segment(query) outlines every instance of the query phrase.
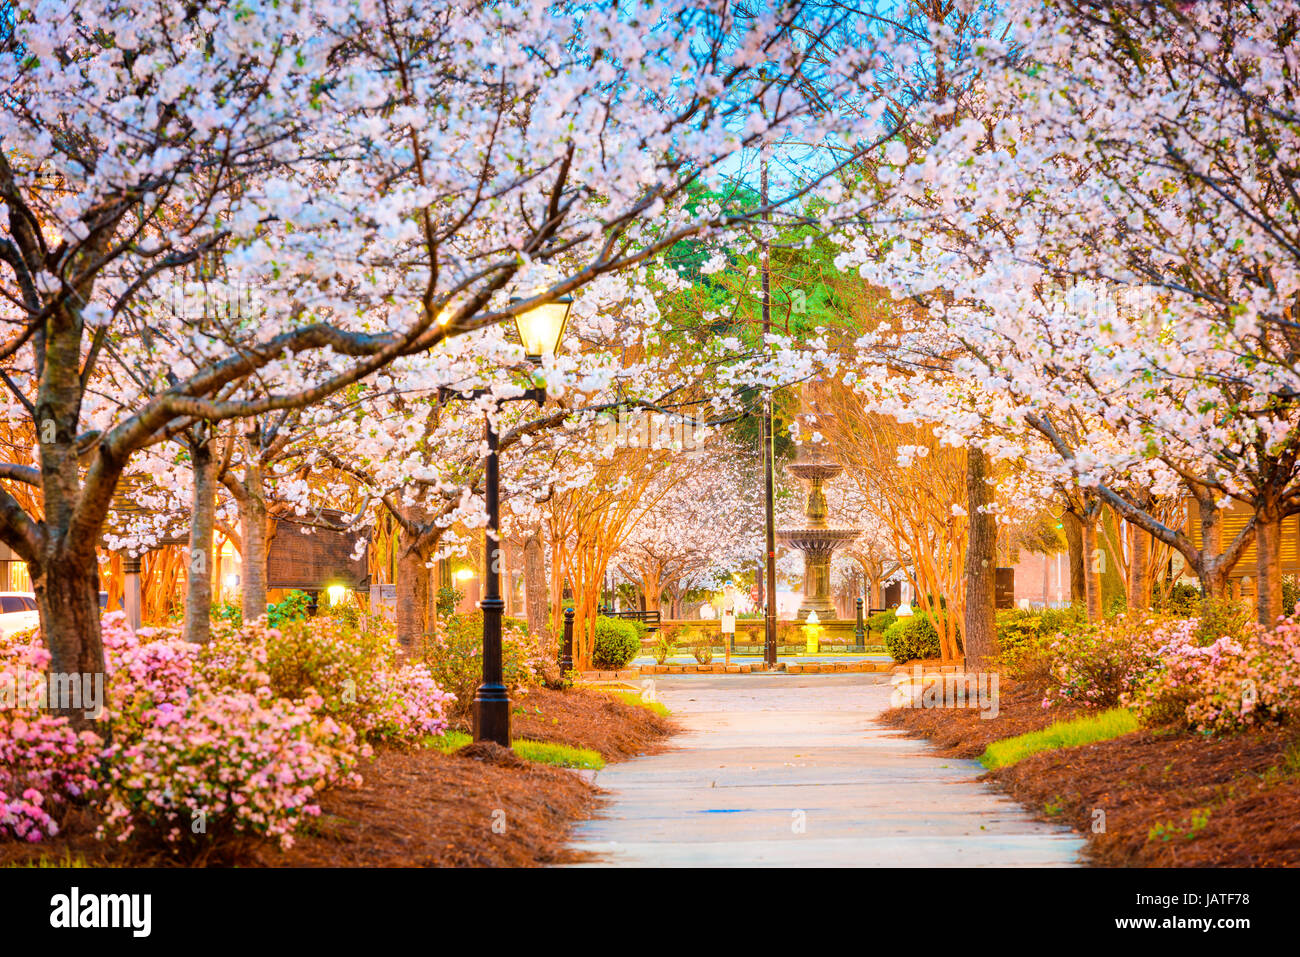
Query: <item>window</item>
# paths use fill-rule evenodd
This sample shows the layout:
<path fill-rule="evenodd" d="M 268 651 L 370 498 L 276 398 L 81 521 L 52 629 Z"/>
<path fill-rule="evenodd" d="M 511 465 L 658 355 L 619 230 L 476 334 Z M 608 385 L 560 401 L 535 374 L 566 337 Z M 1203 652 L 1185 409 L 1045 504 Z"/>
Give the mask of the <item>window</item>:
<path fill-rule="evenodd" d="M 0 612 L 5 614 L 22 612 L 27 610 L 24 605 L 22 598 L 18 596 L 0 596 Z"/>

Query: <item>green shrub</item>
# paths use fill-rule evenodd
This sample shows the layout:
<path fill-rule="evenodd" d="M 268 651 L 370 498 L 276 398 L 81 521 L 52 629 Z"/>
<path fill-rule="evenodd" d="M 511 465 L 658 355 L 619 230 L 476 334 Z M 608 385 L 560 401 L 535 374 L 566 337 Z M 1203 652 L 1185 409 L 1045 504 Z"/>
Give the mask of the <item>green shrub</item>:
<path fill-rule="evenodd" d="M 662 632 L 660 632 L 656 640 L 654 647 L 654 656 L 657 664 L 663 665 L 676 648 L 676 641 Z"/>
<path fill-rule="evenodd" d="M 201 659 L 204 672 L 220 685 L 258 692 L 257 673 L 249 668 L 250 657 L 260 660 L 271 694 L 295 702 L 319 697 L 318 711 L 351 726 L 367 740 L 407 746 L 427 732 L 417 711 L 434 706 L 439 720 L 444 712 L 440 692 L 430 697 L 429 674 L 400 656 L 392 624 L 381 616 L 364 616 L 354 624 L 342 618 L 328 615 L 301 621 L 285 621 L 277 629 L 257 623 L 239 630 L 224 624 L 214 628 L 213 640 L 202 648 Z"/>
<path fill-rule="evenodd" d="M 277 604 L 268 604 L 267 609 L 268 625 L 276 629 L 287 622 L 305 620 L 310 605 L 311 599 L 307 593 L 294 588 Z"/>
<path fill-rule="evenodd" d="M 1177 617 L 1190 617 L 1197 614 L 1201 598 L 1200 590 L 1197 586 L 1184 582 L 1175 582 L 1168 593 L 1163 595 L 1157 595 L 1153 604 L 1153 610 L 1161 614 Z"/>
<path fill-rule="evenodd" d="M 1300 602 L 1300 579 L 1293 575 L 1287 575 L 1282 578 L 1281 587 L 1283 602 L 1283 614 L 1290 617 L 1296 614 L 1296 604 Z"/>
<path fill-rule="evenodd" d="M 711 640 L 707 637 L 703 637 L 695 641 L 692 646 L 692 652 L 697 662 L 701 664 L 708 664 L 712 662 L 713 658 L 713 646 Z"/>
<path fill-rule="evenodd" d="M 940 657 L 941 651 L 938 634 L 927 616 L 917 613 L 911 617 L 898 620 L 884 632 L 883 639 L 886 650 L 896 662 L 904 662 L 916 659 L 935 658 Z"/>
<path fill-rule="evenodd" d="M 482 679 L 482 638 L 483 618 L 480 610 L 466 615 L 451 614 L 440 618 L 438 633 L 424 637 L 416 650 L 441 689 L 457 695 L 452 709 L 455 716 L 462 718 L 469 715 L 476 690 Z M 505 619 L 502 626 L 502 654 L 504 683 L 511 692 L 538 683 L 537 651 L 526 630 Z"/>
<path fill-rule="evenodd" d="M 464 598 L 464 591 L 452 587 L 443 587 L 436 592 L 436 609 L 439 617 L 452 615 L 459 603 Z"/>
<path fill-rule="evenodd" d="M 1063 608 L 1045 609 L 1037 613 L 1041 619 L 1040 632 L 1041 637 L 1049 638 L 1059 633 L 1077 633 L 1087 629 L 1088 623 L 1086 610 L 1080 603 Z"/>
<path fill-rule="evenodd" d="M 897 621 L 896 613 L 892 610 L 885 610 L 872 615 L 867 618 L 865 623 L 869 632 L 878 634 L 882 634 Z"/>
<path fill-rule="evenodd" d="M 625 667 L 640 651 L 640 636 L 636 626 L 637 622 L 598 615 L 596 621 L 595 640 L 593 652 L 593 663 L 597 668 L 615 670 Z"/>
<path fill-rule="evenodd" d="M 997 647 L 996 663 L 999 669 L 1010 677 L 1023 680 L 1046 677 L 1048 670 L 1045 644 L 1041 636 L 1042 620 L 1041 615 L 1014 609 L 1010 609 L 997 612 L 996 619 Z"/>
<path fill-rule="evenodd" d="M 1222 637 L 1241 639 L 1245 634 L 1248 625 L 1253 619 L 1247 604 L 1227 599 L 1218 599 L 1206 598 L 1201 601 L 1198 615 L 1199 623 L 1195 633 L 1195 644 L 1202 646 L 1208 646 Z"/>
<path fill-rule="evenodd" d="M 1086 614 L 1082 608 L 1072 606 L 1062 609 L 1044 609 L 1031 612 L 1017 609 L 1007 609 L 997 613 L 996 622 L 998 641 L 997 665 L 1007 676 L 1036 684 L 1049 677 L 1052 659 L 1048 646 L 1056 636 L 1063 633 L 1074 634 L 1087 628 Z"/>
<path fill-rule="evenodd" d="M 227 600 L 212 603 L 210 611 L 210 616 L 213 622 L 229 622 L 237 628 L 242 626 L 243 622 L 241 606 L 239 602 Z"/>

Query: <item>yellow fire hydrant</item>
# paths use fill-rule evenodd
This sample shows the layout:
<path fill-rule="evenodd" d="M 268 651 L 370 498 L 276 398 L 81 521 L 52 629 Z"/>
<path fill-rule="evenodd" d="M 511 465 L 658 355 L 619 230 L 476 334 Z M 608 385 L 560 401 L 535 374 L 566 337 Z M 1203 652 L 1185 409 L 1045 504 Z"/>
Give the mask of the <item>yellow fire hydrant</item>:
<path fill-rule="evenodd" d="M 807 619 L 804 628 L 806 643 L 806 654 L 816 654 L 819 650 L 819 639 L 822 629 L 816 611 L 811 611 Z"/>

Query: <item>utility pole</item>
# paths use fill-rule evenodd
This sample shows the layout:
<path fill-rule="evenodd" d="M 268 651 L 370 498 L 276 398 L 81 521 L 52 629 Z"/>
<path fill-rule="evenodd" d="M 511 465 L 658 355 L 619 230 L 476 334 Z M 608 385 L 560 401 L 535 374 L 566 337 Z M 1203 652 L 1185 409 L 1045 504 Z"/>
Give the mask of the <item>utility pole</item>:
<path fill-rule="evenodd" d="M 774 443 L 772 409 L 772 395 L 770 389 L 766 395 L 763 419 L 763 456 L 765 476 L 766 548 L 766 599 L 764 660 L 770 668 L 776 665 L 777 659 L 777 625 L 776 554 L 774 520 Z M 771 328 L 770 293 L 770 244 L 765 230 L 762 241 L 761 306 L 765 349 Z M 770 221 L 768 207 L 768 169 L 766 159 L 760 155 L 760 165 L 762 220 L 765 228 Z"/>

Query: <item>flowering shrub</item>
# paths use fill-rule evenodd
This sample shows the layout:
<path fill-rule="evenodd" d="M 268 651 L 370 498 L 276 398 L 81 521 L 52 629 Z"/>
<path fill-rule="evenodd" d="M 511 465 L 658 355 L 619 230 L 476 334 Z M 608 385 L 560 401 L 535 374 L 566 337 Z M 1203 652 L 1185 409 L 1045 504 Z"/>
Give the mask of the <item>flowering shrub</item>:
<path fill-rule="evenodd" d="M 174 843 L 194 834 L 250 833 L 292 843 L 292 832 L 307 818 L 319 813 L 316 797 L 328 786 L 358 782 L 356 762 L 371 752 L 363 738 L 403 743 L 444 730 L 447 696 L 422 664 L 400 664 L 392 636 L 377 627 L 357 632 L 340 620 L 289 623 L 283 631 L 268 627 L 264 618 L 243 629 L 229 621 L 214 623 L 214 640 L 204 647 L 184 642 L 175 627 L 131 631 L 121 613 L 110 613 L 101 622 L 107 674 L 103 719 L 111 733 L 111 746 L 92 733 L 75 734 L 64 718 L 9 705 L 0 709 L 0 839 L 37 840 L 57 832 L 56 810 L 72 799 L 87 798 L 103 816 L 100 834 L 125 840 L 142 831 Z M 5 639 L 0 644 L 0 687 L 30 690 L 41 683 L 50 658 L 42 645 Z"/>
<path fill-rule="evenodd" d="M 292 832 L 306 817 L 320 814 L 314 797 L 324 788 L 344 782 L 360 783 L 352 771 L 364 749 L 357 748 L 355 731 L 315 712 L 320 698 L 295 703 L 263 694 L 202 688 L 194 692 L 183 707 L 167 703 L 116 716 L 113 743 L 105 753 L 105 819 L 100 832 L 126 841 L 138 827 L 147 827 L 170 843 L 189 835 L 223 831 L 246 832 L 277 838 L 285 848 L 292 843 Z"/>
<path fill-rule="evenodd" d="M 1093 707 L 1112 707 L 1119 703 L 1121 696 L 1159 663 L 1158 652 L 1164 641 L 1164 636 L 1155 619 L 1140 619 L 1120 615 L 1083 630 L 1061 632 L 1048 642 L 1047 652 L 1051 660 L 1051 683 L 1043 702 L 1044 708 L 1061 701 L 1070 701 Z"/>
<path fill-rule="evenodd" d="M 107 697 L 112 743 L 102 756 L 103 793 L 98 802 L 105 815 L 101 833 L 124 841 L 140 828 L 173 843 L 188 835 L 230 831 L 275 837 L 286 847 L 303 818 L 320 812 L 313 799 L 325 787 L 355 779 L 351 772 L 366 749 L 358 744 L 354 729 L 318 712 L 324 702 L 316 695 L 297 702 L 274 695 L 255 641 L 236 648 L 228 634 L 216 646 L 202 647 L 181 641 L 170 630 L 131 632 L 120 613 L 104 617 L 103 635 L 108 671 Z"/>
<path fill-rule="evenodd" d="M 0 644 L 0 695 L 4 699 L 0 708 L 0 840 L 38 841 L 58 833 L 61 814 L 71 800 L 82 798 L 96 789 L 102 739 L 90 732 L 75 733 L 66 718 L 42 712 L 35 704 L 42 700 L 45 674 L 51 656 L 47 650 L 28 636 L 13 635 Z"/>
<path fill-rule="evenodd" d="M 248 686 L 253 674 L 239 672 L 252 659 L 266 672 L 272 693 L 298 702 L 314 694 L 320 698 L 323 712 L 355 728 L 367 740 L 408 745 L 427 735 L 441 734 L 446 728 L 445 710 L 452 696 L 442 691 L 424 664 L 398 664 L 399 645 L 384 619 L 367 619 L 356 629 L 340 618 L 319 618 L 308 621 L 286 623 L 279 628 L 268 628 L 264 620 L 217 639 L 204 649 L 205 669 L 211 676 L 222 675 L 226 684 Z"/>
<path fill-rule="evenodd" d="M 1224 635 L 1208 645 L 1197 644 L 1198 622 L 1195 618 L 1163 632 L 1158 664 L 1134 688 L 1125 699 L 1148 725 L 1175 724 L 1203 732 L 1229 732 L 1280 722 L 1300 711 L 1300 622 L 1288 618 L 1269 632 L 1256 625 L 1246 627 L 1240 639 Z"/>

